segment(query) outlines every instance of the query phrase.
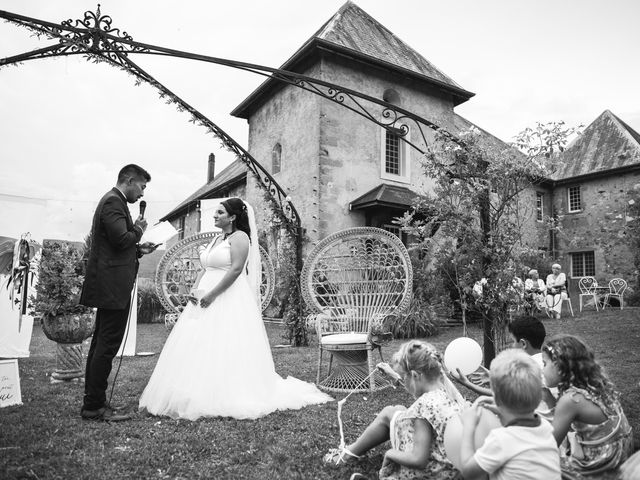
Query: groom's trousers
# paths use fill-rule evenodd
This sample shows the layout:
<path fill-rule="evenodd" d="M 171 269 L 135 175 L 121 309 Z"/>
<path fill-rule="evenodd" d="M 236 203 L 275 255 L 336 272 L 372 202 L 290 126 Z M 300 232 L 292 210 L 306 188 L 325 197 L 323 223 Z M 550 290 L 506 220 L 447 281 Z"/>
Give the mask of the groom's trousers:
<path fill-rule="evenodd" d="M 108 384 L 108 380 L 112 367 L 112 362 L 120 347 L 125 333 L 129 313 L 130 301 L 125 308 L 116 310 L 98 308 L 96 315 L 95 328 L 87 358 L 85 377 L 85 392 L 82 406 L 86 410 L 98 410 L 106 405 L 106 392 Z"/>

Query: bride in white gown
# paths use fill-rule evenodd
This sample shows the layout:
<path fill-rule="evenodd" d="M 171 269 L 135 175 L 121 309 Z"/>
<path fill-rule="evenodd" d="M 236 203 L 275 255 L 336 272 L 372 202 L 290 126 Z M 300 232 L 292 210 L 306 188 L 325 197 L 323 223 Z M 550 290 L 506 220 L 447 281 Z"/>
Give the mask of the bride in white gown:
<path fill-rule="evenodd" d="M 260 261 L 253 209 L 239 198 L 230 198 L 221 203 L 214 215 L 215 225 L 225 233 L 215 238 L 201 253 L 200 259 L 205 270 L 195 287 L 199 297 L 185 307 L 166 342 L 150 379 L 139 401 L 139 408 L 152 414 L 192 420 L 202 417 L 258 418 L 276 410 L 297 409 L 307 405 L 332 401 L 331 397 L 318 390 L 315 385 L 290 377 L 284 379 L 276 373 L 265 328 L 262 320 L 259 297 Z"/>

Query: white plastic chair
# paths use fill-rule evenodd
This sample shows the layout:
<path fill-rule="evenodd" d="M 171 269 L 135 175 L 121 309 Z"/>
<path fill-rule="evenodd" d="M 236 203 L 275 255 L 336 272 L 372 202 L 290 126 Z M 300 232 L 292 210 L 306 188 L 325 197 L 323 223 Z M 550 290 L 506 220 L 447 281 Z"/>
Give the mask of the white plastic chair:
<path fill-rule="evenodd" d="M 627 287 L 627 283 L 624 279 L 620 278 L 613 278 L 609 283 L 609 293 L 605 294 L 603 309 L 609 304 L 610 297 L 617 297 L 619 301 L 621 311 L 623 308 L 623 294 Z"/>
<path fill-rule="evenodd" d="M 598 303 L 597 289 L 598 285 L 596 279 L 590 275 L 585 277 L 581 277 L 578 283 L 579 289 L 580 290 L 579 297 L 579 310 L 581 313 L 583 306 L 583 297 L 592 297 L 597 311 L 599 310 Z"/>
<path fill-rule="evenodd" d="M 378 336 L 385 319 L 406 309 L 411 299 L 413 272 L 408 252 L 398 237 L 382 229 L 370 227 L 356 227 L 337 232 L 320 241 L 307 256 L 301 274 L 301 289 L 306 304 L 313 312 L 308 318 L 308 323 L 314 325 L 318 334 L 319 352 L 316 381 L 320 389 L 332 392 L 343 392 L 355 390 L 375 391 L 391 385 L 384 376 L 376 374 L 373 351 L 377 350 L 382 361 L 381 343 Z M 323 357 L 325 352 L 329 354 L 328 371 L 323 372 Z"/>

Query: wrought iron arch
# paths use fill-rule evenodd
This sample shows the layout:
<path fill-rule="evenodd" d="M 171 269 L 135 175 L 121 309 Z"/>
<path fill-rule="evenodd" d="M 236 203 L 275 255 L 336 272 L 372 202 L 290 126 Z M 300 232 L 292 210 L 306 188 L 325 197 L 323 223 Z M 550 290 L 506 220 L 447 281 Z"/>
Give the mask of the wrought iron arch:
<path fill-rule="evenodd" d="M 0 17 L 11 23 L 24 27 L 57 42 L 47 47 L 0 59 L 0 67 L 36 59 L 77 55 L 82 55 L 94 62 L 106 62 L 135 76 L 138 83 L 146 82 L 158 90 L 167 103 L 176 105 L 179 111 L 188 112 L 192 123 L 203 126 L 221 141 L 224 147 L 236 155 L 256 178 L 260 186 L 269 193 L 273 209 L 296 240 L 296 266 L 299 273 L 302 268 L 302 228 L 299 214 L 287 194 L 264 167 L 258 162 L 238 143 L 216 124 L 173 92 L 130 59 L 130 54 L 143 54 L 175 57 L 212 63 L 255 73 L 308 91 L 342 106 L 393 133 L 420 153 L 425 154 L 430 148 L 424 131 L 429 130 L 439 133 L 464 146 L 462 141 L 433 122 L 400 107 L 352 89 L 294 72 L 253 64 L 176 50 L 135 41 L 127 32 L 113 26 L 111 16 L 101 14 L 99 3 L 96 12 L 86 11 L 82 19 L 54 23 L 0 10 Z M 412 130 L 419 134 L 420 146 L 408 138 L 408 122 L 413 122 Z"/>
<path fill-rule="evenodd" d="M 420 153 L 425 154 L 429 144 L 424 129 L 437 131 L 462 145 L 463 141 L 433 122 L 390 102 L 385 101 L 343 86 L 298 73 L 266 66 L 177 50 L 136 41 L 126 32 L 112 26 L 111 16 L 102 15 L 99 4 L 96 12 L 86 11 L 82 19 L 64 21 L 58 24 L 0 10 L 0 18 L 32 30 L 51 39 L 58 39 L 59 43 L 38 50 L 0 59 L 0 67 L 14 63 L 53 56 L 86 55 L 97 61 L 107 61 L 125 70 L 160 90 L 170 101 L 179 105 L 196 117 L 195 122 L 213 123 L 190 106 L 128 58 L 129 54 L 143 54 L 174 57 L 207 62 L 255 73 L 305 90 L 339 104 L 398 135 Z M 424 149 L 407 139 L 408 128 L 405 122 L 416 123 Z M 382 111 L 372 110 L 371 106 L 382 107 Z M 213 134 L 221 133 L 214 129 Z"/>

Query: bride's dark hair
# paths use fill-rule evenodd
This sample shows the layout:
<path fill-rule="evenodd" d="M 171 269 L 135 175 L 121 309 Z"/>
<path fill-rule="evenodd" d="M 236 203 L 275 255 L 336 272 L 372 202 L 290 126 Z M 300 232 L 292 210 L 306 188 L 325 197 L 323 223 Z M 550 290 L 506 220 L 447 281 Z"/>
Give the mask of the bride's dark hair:
<path fill-rule="evenodd" d="M 235 197 L 221 202 L 221 204 L 225 209 L 229 215 L 235 215 L 236 219 L 234 223 L 235 228 L 244 232 L 250 237 L 251 237 L 247 208 L 242 199 Z"/>

